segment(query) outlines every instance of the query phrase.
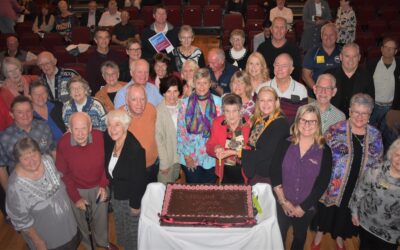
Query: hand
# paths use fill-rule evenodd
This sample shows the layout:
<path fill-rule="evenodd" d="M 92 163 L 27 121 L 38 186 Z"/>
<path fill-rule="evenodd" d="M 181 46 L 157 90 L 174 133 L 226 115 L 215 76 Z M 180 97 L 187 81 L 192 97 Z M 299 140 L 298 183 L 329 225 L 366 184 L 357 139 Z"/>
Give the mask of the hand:
<path fill-rule="evenodd" d="M 300 218 L 305 214 L 304 210 L 299 206 L 296 206 L 292 212 L 293 216 Z"/>
<path fill-rule="evenodd" d="M 97 199 L 100 195 L 100 197 L 99 201 L 101 202 L 105 202 L 106 201 L 108 196 L 107 192 L 105 188 L 100 187 L 96 196 Z"/>
<path fill-rule="evenodd" d="M 294 212 L 295 208 L 291 202 L 286 200 L 282 205 L 282 207 L 286 215 L 290 217 L 291 217 L 295 216 L 293 214 L 293 210 Z"/>
<path fill-rule="evenodd" d="M 219 159 L 223 159 L 222 155 L 224 151 L 224 148 L 222 146 L 218 145 L 216 145 L 214 149 L 215 154 L 218 160 Z"/>
<path fill-rule="evenodd" d="M 220 96 L 222 96 L 224 93 L 224 91 L 222 87 L 218 86 L 215 88 L 216 93 Z"/>
<path fill-rule="evenodd" d="M 184 156 L 186 164 L 186 166 L 189 170 L 193 170 L 194 172 L 194 170 L 197 166 L 195 165 L 194 161 L 190 156 L 186 155 L 187 156 Z"/>
<path fill-rule="evenodd" d="M 82 198 L 76 202 L 75 205 L 78 208 L 84 211 L 86 211 L 86 205 L 89 205 L 88 201 Z"/>
<path fill-rule="evenodd" d="M 44 240 L 41 239 L 36 241 L 35 240 L 34 244 L 37 250 L 46 250 L 48 249 Z"/>
<path fill-rule="evenodd" d="M 140 209 L 130 208 L 130 211 L 133 216 L 138 216 L 140 213 L 141 209 L 139 208 Z"/>
<path fill-rule="evenodd" d="M 360 224 L 359 225 L 359 220 L 358 216 L 353 215 L 352 218 L 352 222 L 354 226 L 359 226 Z"/>
<path fill-rule="evenodd" d="M 166 168 L 168 169 L 161 169 L 159 170 L 162 175 L 166 175 L 170 172 L 171 168 L 171 167 Z"/>

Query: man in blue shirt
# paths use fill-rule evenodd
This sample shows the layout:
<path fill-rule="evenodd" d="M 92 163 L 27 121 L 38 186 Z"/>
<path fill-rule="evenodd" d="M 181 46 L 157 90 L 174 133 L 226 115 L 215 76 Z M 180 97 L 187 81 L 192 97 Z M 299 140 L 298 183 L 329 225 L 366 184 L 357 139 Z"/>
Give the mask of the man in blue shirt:
<path fill-rule="evenodd" d="M 130 73 L 133 79 L 126 85 L 118 91 L 114 100 L 114 105 L 116 109 L 126 104 L 125 103 L 125 99 L 128 87 L 133 84 L 138 84 L 142 85 L 145 89 L 147 97 L 148 102 L 155 106 L 155 107 L 161 102 L 163 98 L 159 92 L 158 88 L 155 85 L 148 82 L 149 74 L 149 64 L 145 59 L 140 59 L 130 64 Z"/>
<path fill-rule="evenodd" d="M 308 89 L 309 94 L 312 93 L 312 90 L 319 75 L 323 73 L 328 69 L 340 66 L 340 59 L 339 57 L 341 49 L 336 45 L 337 35 L 337 30 L 335 24 L 329 23 L 324 25 L 321 29 L 321 36 L 322 44 L 319 46 L 312 49 L 305 55 L 303 64 L 302 77 Z"/>
<path fill-rule="evenodd" d="M 208 67 L 210 74 L 212 82 L 214 83 L 212 87 L 212 92 L 220 96 L 221 96 L 225 93 L 230 93 L 230 88 L 229 86 L 231 78 L 234 73 L 239 70 L 237 67 L 225 61 L 225 54 L 223 50 L 219 48 L 214 48 L 209 51 L 208 55 L 208 59 L 209 65 Z"/>

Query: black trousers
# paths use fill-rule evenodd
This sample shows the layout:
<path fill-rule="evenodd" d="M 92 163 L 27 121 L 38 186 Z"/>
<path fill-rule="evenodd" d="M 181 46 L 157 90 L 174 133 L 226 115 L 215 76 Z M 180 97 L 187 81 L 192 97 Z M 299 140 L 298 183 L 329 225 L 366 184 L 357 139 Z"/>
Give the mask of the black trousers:
<path fill-rule="evenodd" d="M 360 246 L 360 250 L 375 250 L 379 249 L 386 250 L 396 250 L 397 248 L 397 244 L 393 244 L 385 241 L 372 234 L 360 226 L 359 228 Z"/>
<path fill-rule="evenodd" d="M 303 250 L 306 239 L 308 227 L 310 224 L 316 212 L 314 209 L 306 211 L 303 217 L 299 218 L 286 216 L 280 204 L 277 203 L 277 210 L 278 222 L 283 242 L 287 241 L 286 240 L 287 232 L 291 224 L 293 227 L 293 240 L 291 248 L 293 250 Z"/>
<path fill-rule="evenodd" d="M 146 174 L 147 184 L 154 182 L 157 182 L 157 177 L 159 170 L 159 159 L 157 159 L 154 164 L 148 167 L 146 167 Z"/>

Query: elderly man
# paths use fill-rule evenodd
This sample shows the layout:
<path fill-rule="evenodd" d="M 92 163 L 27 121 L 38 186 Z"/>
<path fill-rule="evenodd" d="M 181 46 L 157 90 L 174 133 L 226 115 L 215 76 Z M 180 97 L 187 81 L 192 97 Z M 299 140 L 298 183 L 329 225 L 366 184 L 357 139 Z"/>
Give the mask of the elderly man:
<path fill-rule="evenodd" d="M 98 24 L 98 26 L 106 26 L 104 27 L 114 26 L 120 22 L 121 22 L 121 14 L 118 10 L 117 1 L 113 0 L 108 1 L 107 10 L 102 15 Z"/>
<path fill-rule="evenodd" d="M 32 66 L 36 65 L 37 60 L 37 56 L 31 52 L 30 51 L 26 51 L 19 48 L 19 41 L 17 36 L 13 34 L 14 35 L 9 35 L 6 39 L 6 43 L 7 49 L 1 52 L 0 53 L 0 63 L 2 62 L 5 57 L 13 57 L 18 59 L 23 65 L 24 66 L 23 71 L 24 74 L 27 74 Z"/>
<path fill-rule="evenodd" d="M 337 91 L 336 84 L 336 79 L 330 74 L 321 74 L 317 79 L 316 84 L 312 86 L 317 100 L 313 103 L 319 108 L 320 112 L 322 125 L 322 131 L 323 133 L 332 125 L 338 122 L 346 119 L 345 114 L 330 103 L 331 99 L 335 95 Z"/>
<path fill-rule="evenodd" d="M 160 32 L 164 33 L 174 47 L 178 47 L 180 43 L 178 39 L 177 31 L 175 27 L 167 21 L 167 13 L 165 7 L 160 5 L 156 5 L 153 10 L 153 17 L 155 22 L 148 27 L 143 30 L 141 38 L 143 48 L 142 49 L 143 54 L 143 58 L 150 61 L 157 52 L 153 47 L 149 41 L 149 37 L 150 38 Z M 164 50 L 159 52 L 165 52 Z"/>
<path fill-rule="evenodd" d="M 94 36 L 94 40 L 97 46 L 95 51 L 90 55 L 87 65 L 87 76 L 90 87 L 93 95 L 98 92 L 101 86 L 105 85 L 105 81 L 101 73 L 101 65 L 106 61 L 110 60 L 118 63 L 123 60 L 119 54 L 113 50 L 112 51 L 109 47 L 111 39 L 111 35 L 109 30 L 101 27 L 96 29 Z"/>
<path fill-rule="evenodd" d="M 223 50 L 219 48 L 212 48 L 208 53 L 208 60 L 209 64 L 208 68 L 210 73 L 211 79 L 214 84 L 211 91 L 220 96 L 221 96 L 225 93 L 230 93 L 230 82 L 232 75 L 240 69 L 229 63 L 225 59 L 225 54 Z"/>
<path fill-rule="evenodd" d="M 33 119 L 33 106 L 31 101 L 27 96 L 16 96 L 11 105 L 11 115 L 15 122 L 0 134 L 0 183 L 5 190 L 6 190 L 8 179 L 8 174 L 6 168 L 8 166 L 10 174 L 14 170 L 16 163 L 13 153 L 13 148 L 16 142 L 21 138 L 26 137 L 30 137 L 36 140 L 39 145 L 41 152 L 55 156 L 55 152 L 56 144 L 49 126 L 45 122 Z"/>
<path fill-rule="evenodd" d="M 145 88 L 141 85 L 137 84 L 133 84 L 128 87 L 126 95 L 126 105 L 120 107 L 121 110 L 125 110 L 132 118 L 130 125 L 128 129 L 138 140 L 145 150 L 146 158 L 146 174 L 148 183 L 157 182 L 157 175 L 159 171 L 159 163 L 157 146 L 155 136 L 156 110 L 154 106 L 147 102 Z"/>
<path fill-rule="evenodd" d="M 375 97 L 374 88 L 372 81 L 368 76 L 367 72 L 359 66 L 360 57 L 360 50 L 358 45 L 354 43 L 347 43 L 343 48 L 340 55 L 341 66 L 327 70 L 326 73 L 330 73 L 336 78 L 337 84 L 337 93 L 332 99 L 332 104 L 342 111 L 348 118 L 349 114 L 349 110 L 350 100 L 353 95 L 357 93 L 364 93 L 368 94 L 373 98 Z"/>
<path fill-rule="evenodd" d="M 392 38 L 384 38 L 381 48 L 382 56 L 368 63 L 367 70 L 369 77 L 373 82 L 375 90 L 375 103 L 373 112 L 370 118 L 370 124 L 376 125 L 381 129 L 381 124 L 384 120 L 386 113 L 391 109 L 400 110 L 400 59 L 395 57 L 398 50 L 398 42 Z"/>
<path fill-rule="evenodd" d="M 274 71 L 275 77 L 269 82 L 259 87 L 259 89 L 263 86 L 267 85 L 275 89 L 277 93 L 280 98 L 280 102 L 281 108 L 287 117 L 289 122 L 291 123 L 293 122 L 297 112 L 297 109 L 308 102 L 307 90 L 302 84 L 292 79 L 291 74 L 294 71 L 293 60 L 289 54 L 283 53 L 276 57 L 274 64 Z"/>
<path fill-rule="evenodd" d="M 148 82 L 149 74 L 149 65 L 147 61 L 143 59 L 138 60 L 130 63 L 130 72 L 132 79 L 130 82 L 118 91 L 114 100 L 114 105 L 116 109 L 120 108 L 121 106 L 125 105 L 127 91 L 130 85 L 134 85 L 135 84 L 143 86 L 145 90 L 147 100 L 155 107 L 161 102 L 163 98 L 159 92 L 158 88 L 155 85 Z"/>
<path fill-rule="evenodd" d="M 137 34 L 135 27 L 130 23 L 129 22 L 130 16 L 128 11 L 127 10 L 123 10 L 122 12 L 121 10 L 121 22 L 116 25 L 115 26 L 113 30 L 112 41 L 113 43 L 124 46 L 125 47 L 129 38 L 135 38 L 139 40 L 140 40 L 140 38 L 139 34 Z"/>
<path fill-rule="evenodd" d="M 302 77 L 306 85 L 309 89 L 313 89 L 316 81 L 320 74 L 331 68 L 338 67 L 340 64 L 340 48 L 336 45 L 337 33 L 336 25 L 332 23 L 329 23 L 324 25 L 321 29 L 321 36 L 322 44 L 308 51 L 304 58 L 303 67 L 303 72 Z"/>
<path fill-rule="evenodd" d="M 94 0 L 92 0 L 88 2 L 88 12 L 83 13 L 81 19 L 81 26 L 89 27 L 93 31 L 95 27 L 97 27 L 101 17 L 102 13 L 102 12 L 97 9 L 97 2 Z"/>
<path fill-rule="evenodd" d="M 257 51 L 261 53 L 264 57 L 267 63 L 268 68 L 271 69 L 273 68 L 273 64 L 277 56 L 283 53 L 289 54 L 293 59 L 294 63 L 294 67 L 293 78 L 298 82 L 301 78 L 301 67 L 302 67 L 300 54 L 297 46 L 287 41 L 285 37 L 287 32 L 287 23 L 285 18 L 280 17 L 276 17 L 272 22 L 271 31 L 272 38 L 269 40 L 267 40 L 258 47 Z M 270 78 L 274 77 L 274 70 L 269 70 L 270 74 Z"/>
<path fill-rule="evenodd" d="M 262 32 L 255 35 L 253 39 L 253 51 L 257 51 L 258 48 L 260 44 L 261 44 L 267 40 L 271 39 L 271 30 L 270 30 L 272 22 L 267 19 L 265 19 L 263 23 L 263 30 Z"/>
<path fill-rule="evenodd" d="M 282 17 L 286 19 L 288 25 L 287 26 L 288 29 L 291 29 L 293 22 L 293 13 L 291 9 L 285 6 L 286 1 L 284 0 L 278 0 L 276 1 L 277 5 L 276 7 L 271 9 L 270 12 L 269 19 L 271 22 L 277 17 Z"/>
<path fill-rule="evenodd" d="M 116 247 L 108 241 L 108 215 L 107 188 L 108 182 L 105 171 L 104 164 L 104 144 L 102 131 L 92 130 L 92 126 L 90 118 L 85 112 L 76 112 L 70 118 L 69 123 L 70 131 L 65 134 L 60 140 L 57 149 L 56 165 L 58 169 L 62 174 L 62 179 L 66 186 L 67 192 L 71 201 L 74 214 L 83 237 L 82 242 L 86 249 L 91 249 L 88 227 L 85 217 L 85 213 L 86 209 L 90 209 L 92 213 L 92 232 L 95 245 L 109 249 L 116 249 Z"/>
<path fill-rule="evenodd" d="M 70 79 L 78 74 L 77 72 L 71 69 L 62 68 L 57 66 L 57 60 L 51 52 L 45 51 L 40 53 L 37 60 L 37 64 L 43 72 L 41 78 L 46 85 L 49 94 L 48 96 L 50 100 L 63 102 L 64 103 L 70 99 L 70 96 L 67 88 L 67 84 Z"/>

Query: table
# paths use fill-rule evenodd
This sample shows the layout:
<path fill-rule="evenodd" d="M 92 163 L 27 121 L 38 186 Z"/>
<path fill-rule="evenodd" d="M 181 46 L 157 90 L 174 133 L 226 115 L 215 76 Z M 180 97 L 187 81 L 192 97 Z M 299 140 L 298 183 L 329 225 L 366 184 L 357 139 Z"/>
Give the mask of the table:
<path fill-rule="evenodd" d="M 276 215 L 276 204 L 272 193 L 271 186 L 267 184 L 257 184 L 253 187 L 253 191 L 258 197 L 259 203 L 263 209 L 263 213 L 257 215 L 257 225 L 251 228 L 222 228 L 200 227 L 172 227 L 160 226 L 158 214 L 161 213 L 165 189 L 165 185 L 161 183 L 152 183 L 147 186 L 147 189 L 143 197 L 141 207 L 141 213 L 139 222 L 138 243 L 139 249 L 147 250 L 172 249 L 193 250 L 202 249 L 235 250 L 233 249 L 270 250 L 277 250 L 284 249 L 280 233 Z"/>

